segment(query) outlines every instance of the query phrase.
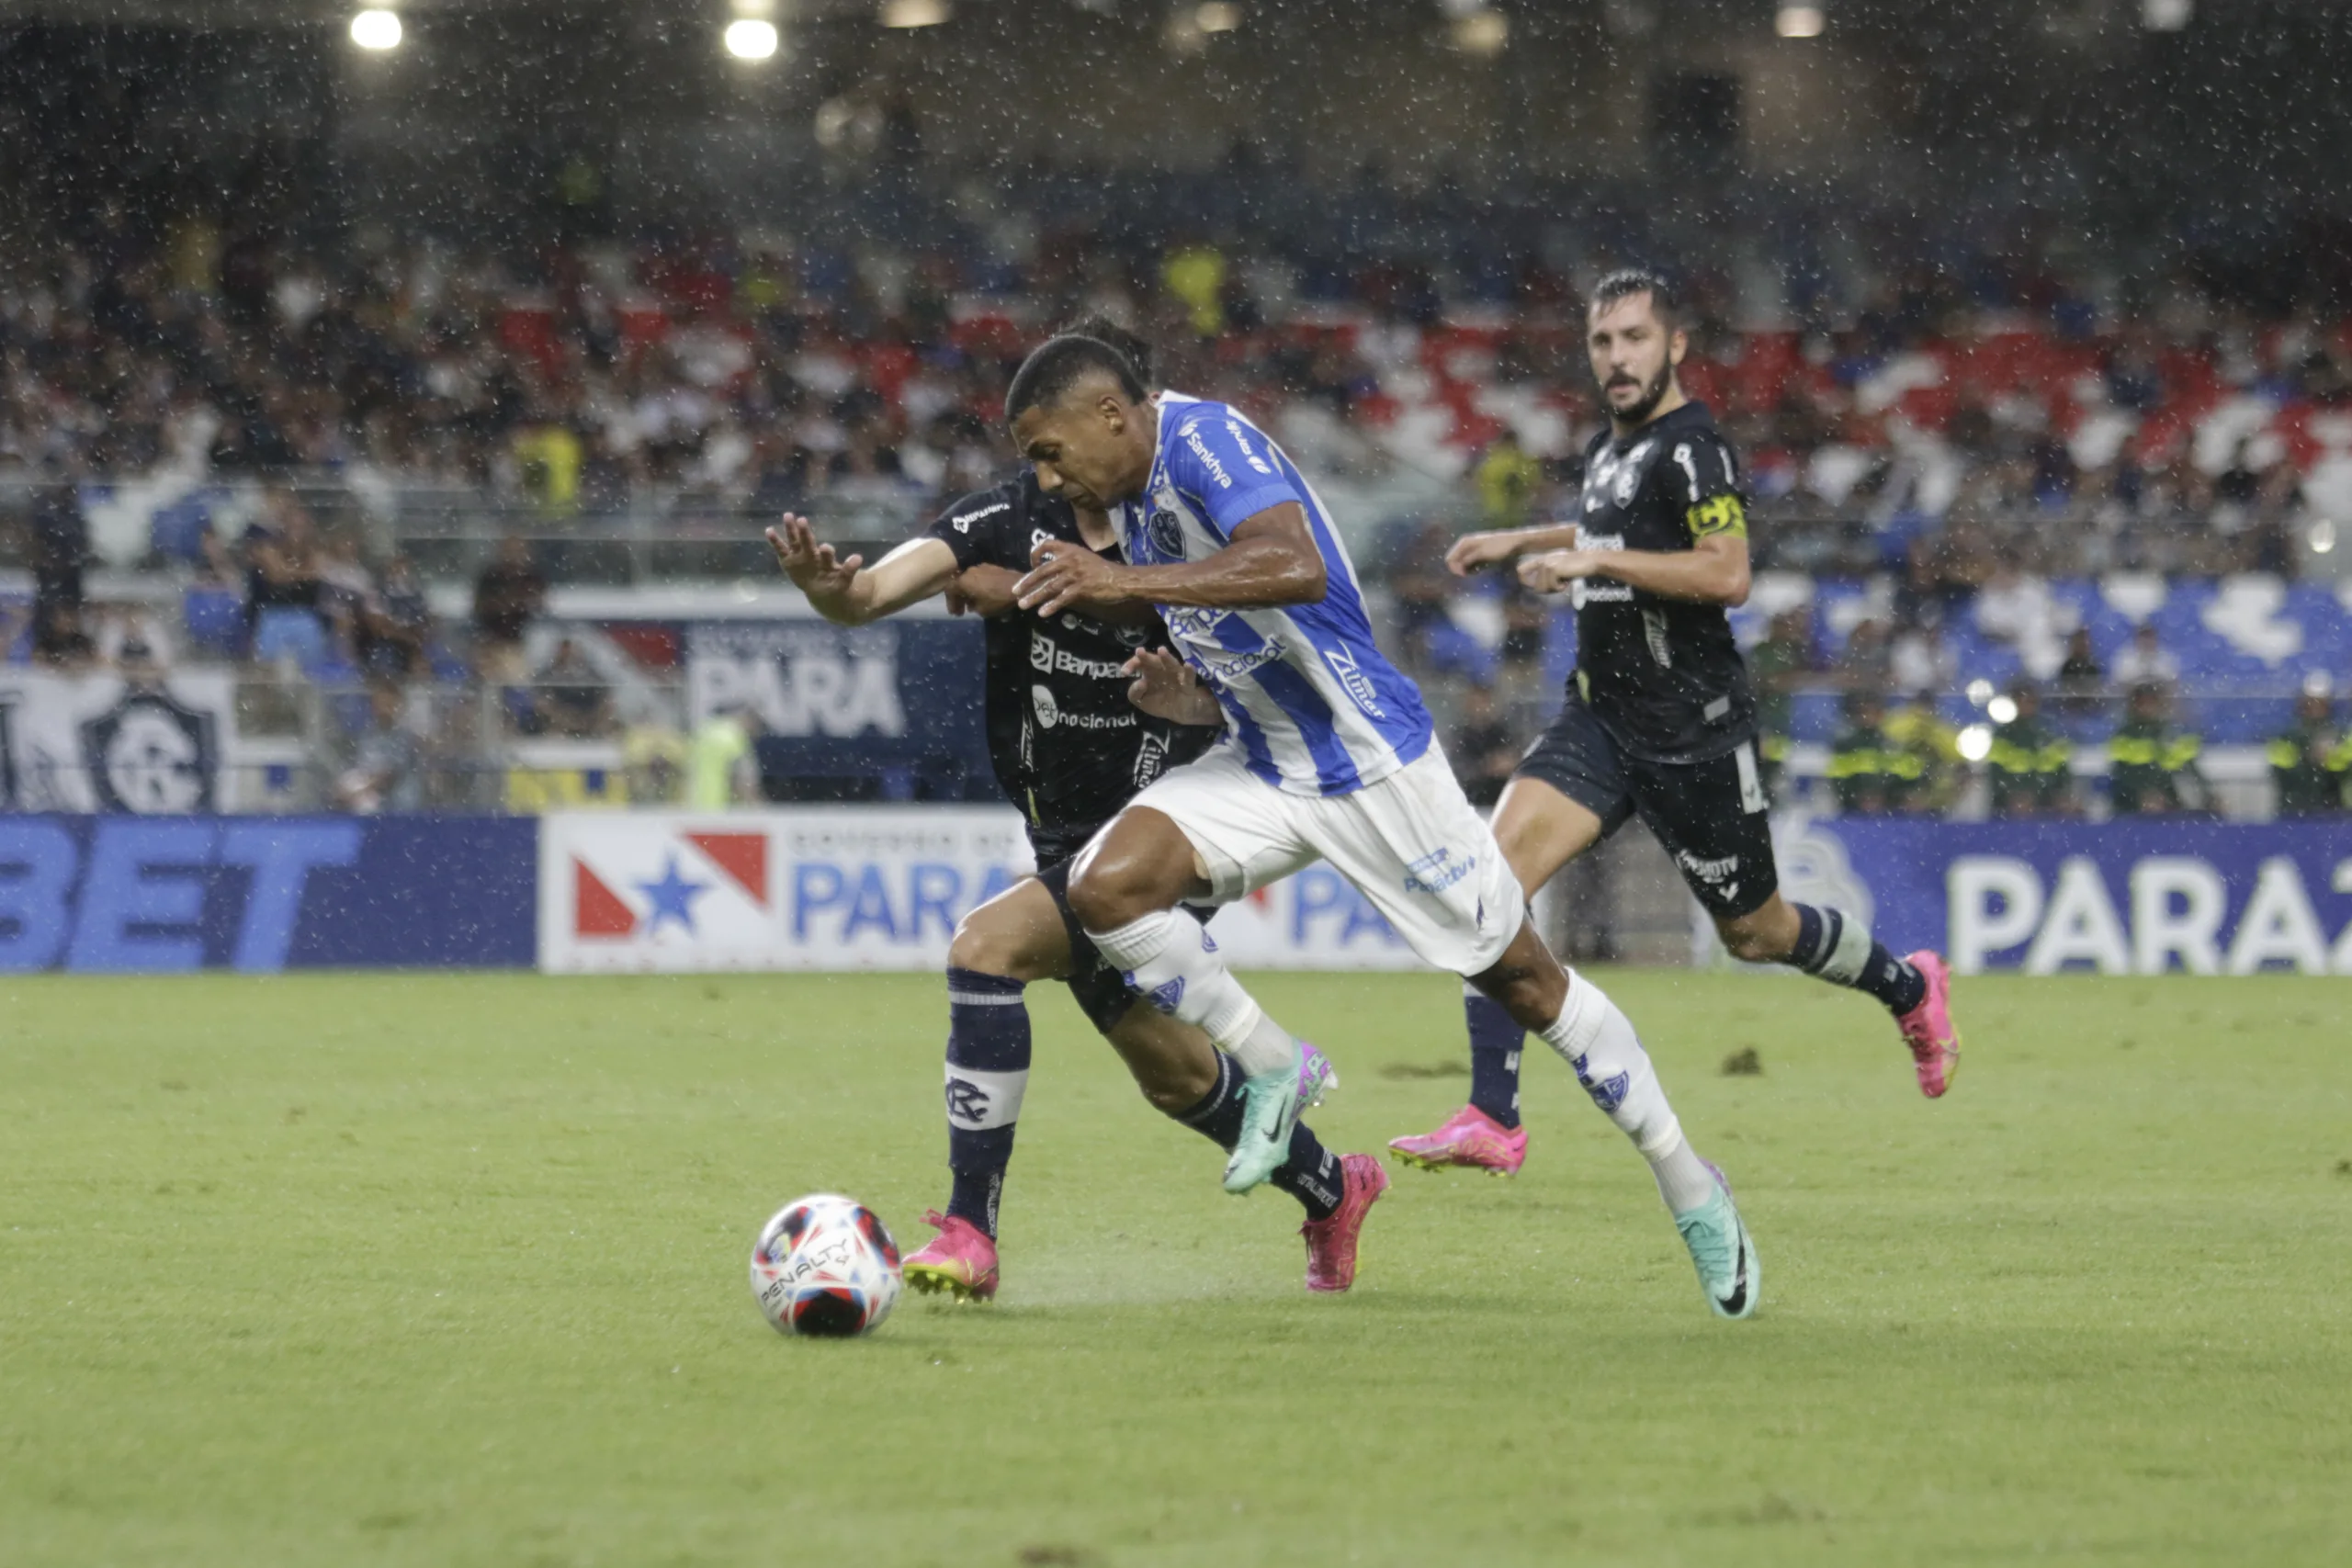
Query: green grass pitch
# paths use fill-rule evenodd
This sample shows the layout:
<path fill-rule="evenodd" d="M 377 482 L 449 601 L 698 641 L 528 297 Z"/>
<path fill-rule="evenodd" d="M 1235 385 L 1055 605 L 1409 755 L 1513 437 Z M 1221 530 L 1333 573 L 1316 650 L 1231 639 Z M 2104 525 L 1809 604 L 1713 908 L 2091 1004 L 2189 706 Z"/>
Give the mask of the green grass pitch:
<path fill-rule="evenodd" d="M 1364 1274 L 1348 1298 L 1308 1298 L 1288 1199 L 1223 1196 L 1214 1150 L 1148 1111 L 1057 987 L 1035 989 L 1039 1049 L 1007 1198 L 1003 1298 L 978 1309 L 913 1296 L 867 1341 L 788 1343 L 761 1320 L 744 1280 L 749 1242 L 767 1213 L 802 1191 L 836 1188 L 871 1202 L 911 1246 L 944 1191 L 937 977 L 572 979 L 488 976 L 0 981 L 0 1564 L 876 1564 L 2344 1562 L 2352 1521 L 2352 984 L 2305 979 L 1962 981 L 1966 1066 L 1947 1101 L 1922 1102 L 1885 1021 L 1865 1001 L 1796 980 L 1654 973 L 1605 976 L 1646 1036 L 1695 1142 L 1731 1171 L 1764 1253 L 1766 1302 L 1755 1322 L 1713 1321 L 1640 1163 L 1540 1046 L 1527 1059 L 1532 1157 L 1518 1181 L 1404 1173 L 1369 1224 Z M 1260 976 L 1269 1004 L 1330 1049 L 1345 1085 L 1315 1119 L 1334 1147 L 1365 1149 L 1432 1122 L 1464 1097 L 1456 987 L 1442 977 Z M 1751 1046 L 1762 1075 L 1724 1076 L 1723 1058 Z"/>

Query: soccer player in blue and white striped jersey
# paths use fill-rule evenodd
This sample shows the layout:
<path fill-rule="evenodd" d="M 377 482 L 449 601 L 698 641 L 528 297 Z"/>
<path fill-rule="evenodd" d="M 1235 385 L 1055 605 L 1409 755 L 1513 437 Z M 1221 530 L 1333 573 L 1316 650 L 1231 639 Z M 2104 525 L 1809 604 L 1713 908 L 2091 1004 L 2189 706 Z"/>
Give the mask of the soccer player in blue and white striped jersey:
<path fill-rule="evenodd" d="M 1249 1075 L 1244 1133 L 1226 1168 L 1227 1190 L 1246 1192 L 1280 1165 L 1296 1114 L 1302 1046 L 1239 986 L 1184 900 L 1239 898 L 1320 859 L 1348 878 L 1425 960 L 1464 976 L 1559 1051 L 1592 1098 L 1647 1158 L 1715 1313 L 1744 1318 L 1758 1302 L 1758 1255 L 1719 1172 L 1691 1150 L 1630 1021 L 1596 986 L 1566 971 L 1537 937 L 1509 865 L 1447 767 L 1417 689 L 1377 649 L 1348 553 L 1327 510 L 1287 456 L 1235 409 L 1171 393 L 1150 396 L 1118 351 L 1092 338 L 1065 334 L 1038 348 L 1019 370 L 1007 399 L 1006 420 L 1042 491 L 1121 519 L 1125 561 L 1044 541 L 1015 592 L 1022 607 L 1041 615 L 1144 603 L 1159 609 L 1177 655 L 1136 655 L 1135 701 L 1161 716 L 1200 723 L 1221 710 L 1227 730 L 1217 747 L 1149 785 L 1079 854 L 1068 896 L 1088 935 L 1149 1002 L 1203 1031 Z"/>

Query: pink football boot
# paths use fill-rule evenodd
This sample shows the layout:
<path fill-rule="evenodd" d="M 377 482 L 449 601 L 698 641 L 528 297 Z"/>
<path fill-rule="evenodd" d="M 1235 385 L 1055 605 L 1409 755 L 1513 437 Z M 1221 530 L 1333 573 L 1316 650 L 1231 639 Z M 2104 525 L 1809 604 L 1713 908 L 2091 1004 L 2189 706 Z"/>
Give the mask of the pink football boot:
<path fill-rule="evenodd" d="M 1401 1160 L 1435 1172 L 1455 1167 L 1481 1169 L 1497 1176 L 1514 1176 L 1523 1165 L 1527 1138 L 1525 1128 L 1507 1129 L 1476 1106 L 1465 1106 L 1430 1134 L 1396 1138 L 1389 1145 Z"/>
<path fill-rule="evenodd" d="M 1307 1249 L 1306 1288 L 1311 1292 L 1328 1293 L 1344 1292 L 1351 1288 L 1356 1273 L 1360 1234 L 1368 1211 L 1385 1190 L 1390 1181 L 1374 1156 L 1351 1153 L 1340 1157 L 1343 1183 L 1341 1201 L 1332 1214 L 1321 1222 L 1307 1222 L 1300 1228 Z"/>
<path fill-rule="evenodd" d="M 962 1217 L 944 1216 L 935 1211 L 925 1213 L 924 1220 L 942 1233 L 903 1261 L 902 1271 L 906 1284 L 923 1293 L 950 1292 L 958 1302 L 987 1301 L 994 1296 L 1000 1282 L 995 1242 Z"/>
<path fill-rule="evenodd" d="M 1902 1035 L 1913 1056 L 1919 1088 L 1926 1098 L 1941 1098 L 1957 1070 L 1961 1042 L 1951 1020 L 1950 1007 L 1951 979 L 1947 965 L 1937 953 L 1923 950 L 1907 954 L 1905 961 L 1919 970 L 1927 981 L 1927 992 L 1919 1005 L 1897 1020 Z"/>

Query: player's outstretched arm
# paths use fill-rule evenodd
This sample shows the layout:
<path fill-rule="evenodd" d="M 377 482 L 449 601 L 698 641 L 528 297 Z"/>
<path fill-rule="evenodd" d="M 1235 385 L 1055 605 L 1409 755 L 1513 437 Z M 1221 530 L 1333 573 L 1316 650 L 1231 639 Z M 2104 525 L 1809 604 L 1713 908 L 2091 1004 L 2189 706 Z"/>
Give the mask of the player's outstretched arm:
<path fill-rule="evenodd" d="M 1136 603 L 1217 608 L 1271 607 L 1320 601 L 1327 589 L 1327 568 L 1313 541 L 1304 507 L 1295 502 L 1284 502 L 1249 516 L 1233 528 L 1226 546 L 1203 560 L 1161 566 L 1116 565 L 1080 547 L 1056 540 L 1039 544 L 1018 590 L 1020 605 L 1047 616 L 1079 606 L 1106 608 Z"/>
<path fill-rule="evenodd" d="M 946 588 L 947 604 L 952 615 L 993 618 L 1016 609 L 1015 590 L 1022 574 L 1010 569 L 982 562 L 959 572 Z"/>
<path fill-rule="evenodd" d="M 944 591 L 957 574 L 953 551 L 940 539 L 926 535 L 896 547 L 871 569 L 865 568 L 862 555 L 839 558 L 831 545 L 819 542 L 809 519 L 788 513 L 765 533 L 782 570 L 803 592 L 819 614 L 837 625 L 854 626 L 878 619 Z"/>
<path fill-rule="evenodd" d="M 1575 548 L 1579 536 L 1577 524 L 1470 533 L 1456 540 L 1448 552 L 1445 564 L 1453 576 L 1465 576 L 1481 568 L 1505 563 L 1527 554 Z"/>
<path fill-rule="evenodd" d="M 1127 693 L 1132 704 L 1141 711 L 1173 723 L 1196 726 L 1222 725 L 1224 717 L 1220 705 L 1190 668 L 1172 653 L 1164 649 L 1139 649 L 1122 668 L 1134 678 Z"/>
<path fill-rule="evenodd" d="M 1736 607 L 1746 603 L 1752 583 L 1747 538 L 1728 534 L 1700 538 L 1689 551 L 1558 550 L 1521 561 L 1518 570 L 1522 584 L 1539 592 L 1555 592 L 1578 579 L 1602 576 L 1659 597 Z"/>

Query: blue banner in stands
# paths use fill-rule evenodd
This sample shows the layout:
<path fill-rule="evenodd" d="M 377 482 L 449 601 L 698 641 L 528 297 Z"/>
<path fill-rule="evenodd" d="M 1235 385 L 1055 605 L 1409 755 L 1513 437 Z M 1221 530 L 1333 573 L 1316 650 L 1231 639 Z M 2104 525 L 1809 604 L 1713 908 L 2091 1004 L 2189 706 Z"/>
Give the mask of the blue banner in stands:
<path fill-rule="evenodd" d="M 983 627 L 975 620 L 911 615 L 850 629 L 814 620 L 696 622 L 685 629 L 691 717 L 698 725 L 716 714 L 749 710 L 759 717 L 758 760 L 772 794 L 808 782 L 842 786 L 838 798 L 1000 800 L 986 750 Z"/>
<path fill-rule="evenodd" d="M 2246 974 L 2273 970 L 2352 975 L 2352 819 L 2264 824 L 2147 818 L 2105 823 L 1948 822 L 1928 818 L 1844 818 L 1784 822 L 1778 833 L 1784 894 L 1869 912 L 1877 935 L 1897 952 L 1930 946 L 1945 953 L 1961 971 Z"/>
<path fill-rule="evenodd" d="M 218 968 L 263 973 L 307 967 L 524 967 L 536 961 L 537 825 L 529 819 L 414 817 L 368 818 L 0 816 L 0 971 L 172 972 Z"/>

